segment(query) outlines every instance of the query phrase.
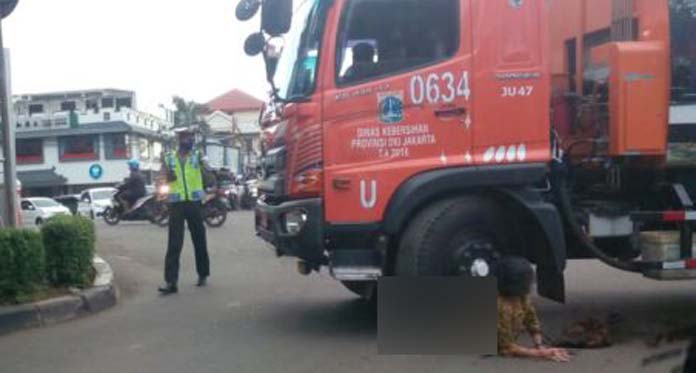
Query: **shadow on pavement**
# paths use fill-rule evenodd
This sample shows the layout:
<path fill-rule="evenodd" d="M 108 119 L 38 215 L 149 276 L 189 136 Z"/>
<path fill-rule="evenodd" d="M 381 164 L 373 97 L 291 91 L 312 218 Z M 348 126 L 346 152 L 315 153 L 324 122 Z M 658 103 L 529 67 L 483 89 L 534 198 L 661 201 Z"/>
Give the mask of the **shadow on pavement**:
<path fill-rule="evenodd" d="M 358 299 L 343 301 L 333 301 L 311 302 L 300 300 L 290 303 L 275 303 L 266 305 L 256 321 L 260 323 L 262 328 L 270 330 L 275 333 L 292 334 L 300 334 L 310 337 L 323 336 L 340 337 L 362 337 L 376 342 L 377 332 L 377 313 L 375 305 Z"/>

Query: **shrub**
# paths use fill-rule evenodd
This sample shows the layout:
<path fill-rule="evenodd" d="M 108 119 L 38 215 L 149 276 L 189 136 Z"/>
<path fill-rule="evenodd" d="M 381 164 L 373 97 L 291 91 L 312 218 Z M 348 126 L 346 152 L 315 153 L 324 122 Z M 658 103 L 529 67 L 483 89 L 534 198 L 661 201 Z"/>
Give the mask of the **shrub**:
<path fill-rule="evenodd" d="M 0 231 L 0 303 L 20 303 L 30 301 L 36 289 L 44 284 L 45 254 L 40 233 L 24 230 L 6 229 Z"/>
<path fill-rule="evenodd" d="M 93 276 L 92 262 L 95 249 L 95 230 L 92 221 L 82 217 L 70 216 L 58 216 L 49 220 L 42 228 L 43 239 L 46 255 L 46 275 L 49 282 L 55 286 L 69 286 L 84 287 L 89 286 Z"/>

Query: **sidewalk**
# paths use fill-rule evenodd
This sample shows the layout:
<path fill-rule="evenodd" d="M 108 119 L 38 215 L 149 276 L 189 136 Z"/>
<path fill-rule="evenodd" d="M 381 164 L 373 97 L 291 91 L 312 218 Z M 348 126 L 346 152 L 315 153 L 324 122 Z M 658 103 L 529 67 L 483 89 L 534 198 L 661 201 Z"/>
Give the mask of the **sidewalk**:
<path fill-rule="evenodd" d="M 114 276 L 110 265 L 100 257 L 95 256 L 93 263 L 96 274 L 93 287 L 68 295 L 33 303 L 14 306 L 0 307 L 0 336 L 28 328 L 51 325 L 75 319 L 103 311 L 114 306 L 117 302 L 118 292 L 113 282 Z"/>

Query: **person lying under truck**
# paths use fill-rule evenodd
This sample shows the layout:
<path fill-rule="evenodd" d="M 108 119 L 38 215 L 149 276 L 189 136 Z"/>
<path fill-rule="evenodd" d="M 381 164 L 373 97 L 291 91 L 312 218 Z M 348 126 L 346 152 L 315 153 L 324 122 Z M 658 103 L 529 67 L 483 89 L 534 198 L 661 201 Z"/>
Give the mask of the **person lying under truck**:
<path fill-rule="evenodd" d="M 530 262 L 526 259 L 519 257 L 508 257 L 502 259 L 497 267 L 498 289 L 499 294 L 497 302 L 498 314 L 498 352 L 500 356 L 538 358 L 559 362 L 570 362 L 570 355 L 567 350 L 559 348 L 550 348 L 543 345 L 542 329 L 535 309 L 530 299 L 530 292 L 534 275 L 534 271 Z M 518 337 L 525 330 L 530 334 L 534 344 L 533 348 L 525 347 L 517 342 Z"/>

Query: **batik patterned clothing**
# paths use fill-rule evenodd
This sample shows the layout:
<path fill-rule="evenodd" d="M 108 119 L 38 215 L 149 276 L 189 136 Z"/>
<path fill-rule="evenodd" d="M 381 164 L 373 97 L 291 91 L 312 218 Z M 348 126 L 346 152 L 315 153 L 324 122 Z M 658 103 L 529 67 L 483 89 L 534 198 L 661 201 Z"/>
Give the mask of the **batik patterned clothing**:
<path fill-rule="evenodd" d="M 532 335 L 541 333 L 540 323 L 535 309 L 528 297 L 518 298 L 508 298 L 498 297 L 497 303 L 498 313 L 498 321 L 497 325 L 498 333 L 498 352 L 501 356 L 509 354 L 511 346 L 515 343 L 521 333 L 525 330 Z"/>

